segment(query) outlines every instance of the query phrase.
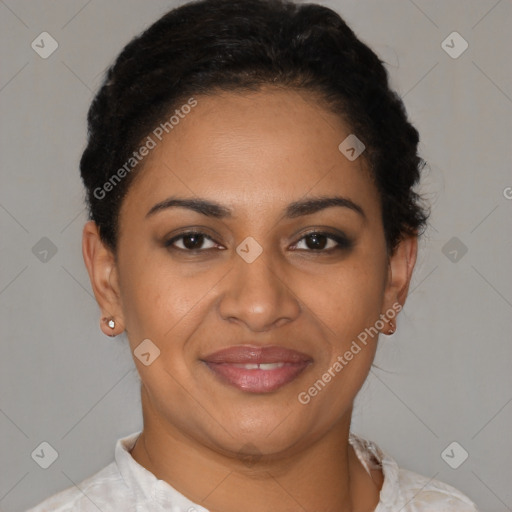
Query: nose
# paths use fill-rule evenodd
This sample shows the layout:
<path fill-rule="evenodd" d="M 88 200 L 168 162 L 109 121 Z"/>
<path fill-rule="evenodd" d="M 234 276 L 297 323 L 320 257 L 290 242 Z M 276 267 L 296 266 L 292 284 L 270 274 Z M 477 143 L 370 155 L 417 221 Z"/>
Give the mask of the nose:
<path fill-rule="evenodd" d="M 279 265 L 273 264 L 269 257 L 265 257 L 263 254 L 254 261 L 249 263 L 237 257 L 234 268 L 224 281 L 224 288 L 219 305 L 219 311 L 222 318 L 229 321 L 243 324 L 250 330 L 256 332 L 263 332 L 295 320 L 300 315 L 301 309 L 300 303 L 292 290 L 292 284 Z"/>

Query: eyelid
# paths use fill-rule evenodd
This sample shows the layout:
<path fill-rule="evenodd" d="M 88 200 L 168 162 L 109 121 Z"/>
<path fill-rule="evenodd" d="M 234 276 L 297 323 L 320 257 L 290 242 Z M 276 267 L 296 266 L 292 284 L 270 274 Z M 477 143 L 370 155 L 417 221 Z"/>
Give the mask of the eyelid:
<path fill-rule="evenodd" d="M 330 253 L 339 250 L 348 249 L 352 248 L 354 244 L 354 240 L 341 231 L 334 232 L 328 228 L 312 228 L 302 234 L 292 246 L 291 251 L 298 251 L 314 253 Z M 219 243 L 212 236 L 205 232 L 205 228 L 187 228 L 180 232 L 173 234 L 169 239 L 167 236 L 163 243 L 166 248 L 191 254 L 195 254 L 210 251 L 214 249 L 225 250 L 226 248 Z M 314 234 L 324 236 L 330 240 L 335 242 L 336 246 L 328 249 L 292 249 L 297 245 L 308 236 Z M 216 247 L 212 247 L 205 249 L 184 249 L 173 245 L 177 241 L 191 235 L 201 235 L 206 239 L 223 248 Z"/>
<path fill-rule="evenodd" d="M 180 240 L 187 236 L 194 235 L 201 235 L 206 239 L 212 242 L 218 246 L 222 246 L 222 244 L 219 244 L 214 237 L 205 232 L 205 227 L 199 228 L 186 228 L 182 231 L 172 234 L 172 236 L 168 235 L 164 238 L 163 245 L 169 249 L 191 254 L 209 251 L 216 248 L 200 249 L 183 249 L 174 245 L 176 241 Z"/>
<path fill-rule="evenodd" d="M 329 253 L 333 251 L 352 248 L 354 244 L 354 240 L 341 231 L 334 232 L 326 228 L 313 228 L 302 234 L 299 239 L 294 243 L 292 247 L 296 246 L 300 242 L 309 235 L 315 234 L 324 236 L 329 239 L 334 241 L 338 246 L 328 249 L 323 249 L 317 250 L 311 249 L 307 250 L 301 249 L 291 249 L 294 250 L 315 253 Z"/>

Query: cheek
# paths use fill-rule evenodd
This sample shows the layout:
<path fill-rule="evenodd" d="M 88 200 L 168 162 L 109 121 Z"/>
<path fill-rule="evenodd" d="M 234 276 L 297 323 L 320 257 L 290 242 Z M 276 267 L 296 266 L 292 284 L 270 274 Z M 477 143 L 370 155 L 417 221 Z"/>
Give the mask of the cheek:
<path fill-rule="evenodd" d="M 378 336 L 375 326 L 380 317 L 384 294 L 386 274 L 384 260 L 373 256 L 371 251 L 367 251 L 368 256 L 355 255 L 339 265 L 336 270 L 333 266 L 324 273 L 315 275 L 314 279 L 309 276 L 303 276 L 297 279 L 298 295 L 306 298 L 305 302 L 323 333 L 323 337 L 327 342 L 324 346 L 325 358 L 321 358 L 318 367 L 311 378 L 311 394 L 306 390 L 309 396 L 323 395 L 317 401 L 317 407 L 333 407 L 333 410 L 343 410 L 357 393 L 369 373 L 376 351 Z"/>
<path fill-rule="evenodd" d="M 208 300 L 208 292 L 212 290 L 219 279 L 215 271 L 201 271 L 190 274 L 189 270 L 186 265 L 173 263 L 164 250 L 160 249 L 153 249 L 153 254 L 137 253 L 135 247 L 129 259 L 125 259 L 120 265 L 120 285 L 127 332 L 136 337 L 149 337 L 153 336 L 163 341 L 172 334 L 176 326 L 182 323 L 189 323 L 195 319 L 203 303 Z"/>
<path fill-rule="evenodd" d="M 313 315 L 317 319 L 317 323 L 323 331 L 325 357 L 319 358 L 318 363 L 298 397 L 300 403 L 305 404 L 306 410 L 312 421 L 321 417 L 326 424 L 335 421 L 337 417 L 347 411 L 368 375 L 376 353 L 378 334 L 371 328 L 379 318 L 382 301 L 382 289 L 381 282 L 376 274 L 352 270 L 346 273 L 341 272 L 324 280 L 316 281 L 323 286 L 315 286 L 315 292 L 309 295 L 308 299 Z"/>
<path fill-rule="evenodd" d="M 366 328 L 374 324 L 379 317 L 384 297 L 384 291 L 385 275 L 382 263 L 373 259 L 365 260 L 354 257 L 351 263 L 347 261 L 337 267 L 333 266 L 323 273 L 318 273 L 313 276 L 297 274 L 295 281 L 295 290 L 298 296 L 324 325 L 327 334 L 341 344 L 348 339 L 355 337 Z"/>

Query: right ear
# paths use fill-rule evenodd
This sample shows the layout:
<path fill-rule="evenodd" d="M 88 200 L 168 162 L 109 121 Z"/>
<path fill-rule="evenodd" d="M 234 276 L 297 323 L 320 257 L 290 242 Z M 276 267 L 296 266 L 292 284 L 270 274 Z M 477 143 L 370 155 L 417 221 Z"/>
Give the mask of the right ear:
<path fill-rule="evenodd" d="M 101 239 L 97 225 L 94 221 L 88 221 L 84 226 L 82 240 L 82 250 L 83 256 L 95 297 L 101 310 L 100 327 L 105 334 L 109 336 L 114 336 L 121 333 L 124 329 L 124 318 L 121 305 L 118 276 L 118 272 L 113 252 L 105 245 Z M 113 319 L 115 323 L 114 329 L 108 326 L 108 321 Z"/>

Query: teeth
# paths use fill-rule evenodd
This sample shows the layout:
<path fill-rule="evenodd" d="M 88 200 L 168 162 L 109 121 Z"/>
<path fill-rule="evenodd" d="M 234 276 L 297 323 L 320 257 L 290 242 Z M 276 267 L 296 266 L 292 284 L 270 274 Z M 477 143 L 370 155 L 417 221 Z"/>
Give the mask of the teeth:
<path fill-rule="evenodd" d="M 258 369 L 258 364 L 243 364 L 245 365 L 241 365 L 241 367 L 249 370 L 253 370 Z"/>
<path fill-rule="evenodd" d="M 261 364 L 259 365 L 260 369 L 265 370 L 270 370 L 280 368 L 284 366 L 284 363 L 280 362 L 282 363 L 267 363 Z"/>
<path fill-rule="evenodd" d="M 279 363 L 273 363 L 251 364 L 233 364 L 234 367 L 250 370 L 254 370 L 258 369 L 265 370 L 271 370 L 283 367 L 285 363 L 281 362 L 277 362 Z"/>

